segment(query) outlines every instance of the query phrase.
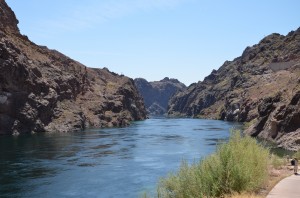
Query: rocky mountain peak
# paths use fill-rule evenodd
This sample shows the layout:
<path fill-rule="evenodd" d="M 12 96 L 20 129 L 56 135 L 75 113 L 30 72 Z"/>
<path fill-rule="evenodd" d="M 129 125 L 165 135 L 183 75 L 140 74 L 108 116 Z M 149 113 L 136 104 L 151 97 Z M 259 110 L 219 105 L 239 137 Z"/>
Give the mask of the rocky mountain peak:
<path fill-rule="evenodd" d="M 177 79 L 166 77 L 164 79 L 159 82 L 165 82 L 176 83 L 180 84 L 181 82 Z"/>
<path fill-rule="evenodd" d="M 18 26 L 17 26 L 19 22 L 16 17 L 14 12 L 12 10 L 7 4 L 5 1 L 6 0 L 0 0 L 0 30 L 5 31 L 5 32 L 8 31 L 15 33 L 19 33 L 19 31 Z"/>
<path fill-rule="evenodd" d="M 299 35 L 300 33 L 300 26 L 297 30 L 289 32 L 287 36 Z"/>
<path fill-rule="evenodd" d="M 148 82 L 148 81 L 142 78 L 138 78 L 134 80 L 136 86 L 143 97 L 145 102 L 145 104 L 149 114 L 154 115 L 161 115 L 165 114 L 167 109 L 169 100 L 171 96 L 175 94 L 177 91 L 182 90 L 186 88 L 185 85 L 176 79 L 165 77 L 165 78 L 159 81 Z"/>

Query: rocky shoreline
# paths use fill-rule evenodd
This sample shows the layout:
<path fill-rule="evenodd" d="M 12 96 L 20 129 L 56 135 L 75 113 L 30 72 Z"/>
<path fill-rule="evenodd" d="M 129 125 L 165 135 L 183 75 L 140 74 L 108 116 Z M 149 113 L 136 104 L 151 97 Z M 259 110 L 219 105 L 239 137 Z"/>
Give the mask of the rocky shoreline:
<path fill-rule="evenodd" d="M 25 36 L 21 35 L 17 25 L 18 21 L 14 13 L 9 7 L 4 0 L 0 0 L 0 71 L 0 135 L 7 134 L 15 134 L 37 132 L 67 132 L 77 130 L 81 130 L 87 127 L 117 127 L 129 125 L 131 121 L 146 119 L 146 111 L 143 100 L 140 96 L 134 84 L 133 80 L 127 77 L 110 72 L 108 69 L 95 69 L 89 68 L 55 50 L 51 50 L 46 47 L 37 45 L 32 42 Z"/>
<path fill-rule="evenodd" d="M 216 119 L 230 121 L 246 122 L 249 127 L 246 131 L 247 134 L 269 140 L 275 142 L 280 147 L 290 150 L 296 150 L 300 149 L 300 60 L 300 28 L 295 31 L 292 31 L 285 36 L 278 34 L 272 34 L 262 39 L 258 44 L 246 48 L 240 57 L 238 57 L 232 61 L 227 61 L 217 70 L 215 70 L 201 82 L 195 83 L 191 85 L 185 90 L 178 93 L 170 99 L 168 114 L 170 116 L 178 116 L 200 118 Z"/>

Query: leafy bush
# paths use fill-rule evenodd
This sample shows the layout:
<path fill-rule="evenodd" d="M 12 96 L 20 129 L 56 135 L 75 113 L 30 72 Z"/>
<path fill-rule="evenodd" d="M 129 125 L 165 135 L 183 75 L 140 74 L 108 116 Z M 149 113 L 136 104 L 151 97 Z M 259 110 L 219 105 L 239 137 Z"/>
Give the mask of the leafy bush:
<path fill-rule="evenodd" d="M 226 194 L 246 192 L 252 192 L 257 190 L 267 181 L 268 173 L 268 169 L 269 151 L 257 143 L 256 140 L 250 137 L 242 137 L 239 132 L 235 131 L 230 137 L 229 142 L 218 146 L 216 153 L 195 164 L 189 165 L 185 162 L 183 162 L 178 172 L 171 174 L 166 178 L 161 179 L 158 188 L 158 197 L 175 198 L 198 197 L 220 197 Z"/>

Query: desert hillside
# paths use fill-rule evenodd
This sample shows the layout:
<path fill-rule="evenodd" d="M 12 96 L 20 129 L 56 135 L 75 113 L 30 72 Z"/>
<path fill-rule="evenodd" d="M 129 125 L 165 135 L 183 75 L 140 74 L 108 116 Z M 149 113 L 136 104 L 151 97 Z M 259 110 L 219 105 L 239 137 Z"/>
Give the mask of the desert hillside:
<path fill-rule="evenodd" d="M 227 61 L 217 70 L 215 70 L 201 82 L 193 84 L 183 91 L 177 94 L 170 100 L 168 114 L 171 116 L 185 116 L 233 121 L 246 122 L 248 127 L 246 132 L 251 135 L 274 141 L 280 146 L 292 150 L 296 150 L 300 148 L 300 45 L 300 28 L 295 31 L 292 31 L 285 36 L 275 33 L 264 38 L 257 44 L 251 47 L 247 47 L 244 51 L 241 56 L 231 61 Z"/>
<path fill-rule="evenodd" d="M 0 0 L 0 102 L 0 134 L 14 134 L 35 132 L 58 131 L 64 132 L 83 129 L 87 127 L 102 127 L 125 126 L 135 120 L 141 120 L 146 118 L 146 112 L 143 101 L 134 85 L 133 80 L 127 77 L 118 75 L 109 71 L 108 69 L 95 69 L 89 68 L 54 50 L 50 50 L 46 47 L 37 45 L 32 42 L 25 36 L 21 35 L 17 26 L 18 22 L 14 13 L 8 6 L 4 0 Z"/>

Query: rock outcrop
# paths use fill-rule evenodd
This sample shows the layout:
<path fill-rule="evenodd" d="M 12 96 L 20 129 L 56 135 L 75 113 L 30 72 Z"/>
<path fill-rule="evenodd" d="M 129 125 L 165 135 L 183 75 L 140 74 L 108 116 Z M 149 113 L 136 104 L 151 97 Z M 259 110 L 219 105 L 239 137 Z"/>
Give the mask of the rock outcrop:
<path fill-rule="evenodd" d="M 125 126 L 134 120 L 141 120 L 146 118 L 146 112 L 143 101 L 134 85 L 134 81 L 127 77 L 118 75 L 109 71 L 108 69 L 93 69 L 85 66 L 54 50 L 50 50 L 46 47 L 39 46 L 33 43 L 25 36 L 21 35 L 17 26 L 18 22 L 13 11 L 9 8 L 4 0 L 0 0 L 0 102 L 0 134 L 14 134 L 36 132 L 51 132 L 56 131 L 65 132 L 83 129 L 87 127 L 114 127 Z"/>
<path fill-rule="evenodd" d="M 136 86 L 144 99 L 147 110 L 150 115 L 162 115 L 166 113 L 167 111 L 168 104 L 170 97 L 174 95 L 177 91 L 185 89 L 187 87 L 182 83 L 180 82 L 176 79 L 169 79 L 167 77 L 160 81 L 157 81 L 149 82 L 142 78 L 138 78 L 134 80 Z"/>
<path fill-rule="evenodd" d="M 300 28 L 285 36 L 278 34 L 272 34 L 261 40 L 258 44 L 251 47 L 247 47 L 241 56 L 231 61 L 227 61 L 217 70 L 215 70 L 201 82 L 193 84 L 184 91 L 177 94 L 170 100 L 170 107 L 167 113 L 171 116 L 182 116 L 197 117 L 226 120 L 231 121 L 248 122 L 249 128 L 245 131 L 251 135 L 274 141 L 280 146 L 292 150 L 300 149 L 300 104 L 299 100 L 300 90 Z"/>

